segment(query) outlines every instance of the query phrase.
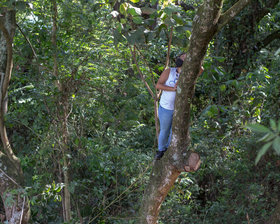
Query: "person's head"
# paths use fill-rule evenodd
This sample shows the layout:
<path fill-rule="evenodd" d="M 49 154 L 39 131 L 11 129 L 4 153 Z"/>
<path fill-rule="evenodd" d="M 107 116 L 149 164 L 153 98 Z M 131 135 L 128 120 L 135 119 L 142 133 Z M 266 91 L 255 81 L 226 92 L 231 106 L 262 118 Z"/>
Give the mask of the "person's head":
<path fill-rule="evenodd" d="M 177 56 L 175 62 L 177 68 L 178 66 L 178 68 L 182 66 L 183 64 L 183 62 L 186 57 L 186 53 L 181 53 L 181 54 Z"/>

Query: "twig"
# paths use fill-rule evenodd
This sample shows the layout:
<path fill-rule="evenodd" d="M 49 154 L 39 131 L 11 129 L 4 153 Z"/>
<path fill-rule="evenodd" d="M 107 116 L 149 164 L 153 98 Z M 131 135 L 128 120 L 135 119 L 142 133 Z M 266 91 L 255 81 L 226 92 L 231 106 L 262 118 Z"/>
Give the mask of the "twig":
<path fill-rule="evenodd" d="M 154 93 L 151 89 L 149 85 L 145 79 L 144 75 L 143 74 L 140 69 L 136 59 L 136 47 L 134 44 L 134 49 L 133 51 L 130 46 L 130 50 L 133 57 L 134 62 L 136 66 L 137 70 L 139 73 L 141 78 L 149 92 L 153 99 L 155 99 L 156 95 Z"/>
<path fill-rule="evenodd" d="M 4 176 L 5 174 L 8 178 L 9 179 L 16 185 L 19 187 L 21 187 L 14 179 L 13 181 L 13 177 L 12 179 L 7 173 L 6 175 L 6 171 L 5 173 L 0 167 L 0 171 L 4 173 Z"/>
<path fill-rule="evenodd" d="M 166 59 L 165 69 L 168 67 L 169 63 L 170 56 L 169 58 L 170 54 L 170 50 L 172 41 L 173 31 L 173 27 L 171 27 L 169 38 L 168 46 L 168 50 L 167 54 Z"/>
<path fill-rule="evenodd" d="M 156 93 L 156 98 L 153 98 L 157 101 L 158 101 L 162 91 L 160 89 L 159 92 L 156 88 L 156 85 L 153 73 L 150 67 L 147 63 L 145 59 L 145 58 L 141 52 L 137 47 L 138 46 L 135 46 L 137 51 L 138 51 L 142 58 L 146 66 L 149 70 L 151 74 L 153 83 Z"/>
<path fill-rule="evenodd" d="M 28 43 L 32 51 L 34 56 L 35 56 L 36 60 L 38 59 L 37 55 L 34 48 L 29 39 L 24 33 L 18 24 L 16 22 L 16 25 L 18 28 L 20 32 L 24 37 Z"/>
<path fill-rule="evenodd" d="M 20 221 L 20 224 L 22 223 L 23 214 L 24 210 L 25 200 L 25 195 L 24 198 L 22 209 Z"/>

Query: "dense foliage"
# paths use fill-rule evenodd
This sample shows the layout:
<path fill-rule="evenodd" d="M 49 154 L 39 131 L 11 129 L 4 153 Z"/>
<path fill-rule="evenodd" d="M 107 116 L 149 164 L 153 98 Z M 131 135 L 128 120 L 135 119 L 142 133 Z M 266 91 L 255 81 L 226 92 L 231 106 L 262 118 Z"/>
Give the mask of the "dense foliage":
<path fill-rule="evenodd" d="M 52 43 L 53 21 L 53 1 L 35 0 L 31 1 L 8 1 L 0 6 L 17 7 L 17 22 L 19 27 L 14 41 L 14 68 L 9 90 L 9 108 L 6 121 L 10 139 L 16 154 L 20 157 L 25 177 L 25 193 L 29 196 L 32 214 L 31 223 L 64 223 L 61 202 L 64 185 L 63 170 L 67 169 L 70 178 L 69 187 L 71 198 L 72 223 L 137 223 L 137 214 L 156 148 L 155 124 L 153 99 L 144 84 L 137 66 L 145 77 L 145 81 L 155 91 L 153 85 L 164 68 L 169 40 L 172 32 L 170 65 L 173 66 L 172 58 L 181 51 L 187 50 L 193 17 L 200 1 L 190 1 L 183 3 L 164 1 L 147 2 L 134 0 L 130 2 L 116 1 L 97 2 L 92 0 L 58 1 L 57 32 L 56 49 Z M 232 223 L 264 223 L 272 214 L 279 200 L 280 132 L 278 123 L 280 111 L 280 60 L 279 35 L 263 46 L 258 44 L 271 34 L 279 31 L 279 4 L 275 4 L 264 16 L 248 26 L 246 18 L 256 8 L 254 3 L 219 33 L 209 46 L 204 65 L 205 71 L 198 81 L 192 111 L 192 148 L 201 154 L 203 164 L 197 173 L 183 173 L 163 204 L 159 223 L 191 223 L 195 224 Z M 61 106 L 62 100 L 67 100 L 69 107 L 67 118 L 68 141 L 67 150 L 63 151 L 61 121 L 63 110 Z M 58 77 L 53 75 L 54 55 L 57 55 Z M 264 150 L 265 138 L 261 139 L 266 133 L 272 143 Z M 133 49 L 136 49 L 138 65 L 133 59 Z M 226 5 L 232 5 L 235 1 L 227 0 Z M 263 152 L 255 163 L 260 148 Z M 62 83 L 63 91 L 56 85 Z M 67 166 L 63 163 L 67 157 Z"/>

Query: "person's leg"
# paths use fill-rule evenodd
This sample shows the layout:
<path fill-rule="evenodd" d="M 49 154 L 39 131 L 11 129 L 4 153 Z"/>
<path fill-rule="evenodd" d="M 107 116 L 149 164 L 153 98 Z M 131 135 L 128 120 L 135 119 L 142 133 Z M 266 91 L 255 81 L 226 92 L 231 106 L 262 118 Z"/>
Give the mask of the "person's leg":
<path fill-rule="evenodd" d="M 170 143 L 171 137 L 171 130 L 173 114 L 173 110 L 169 110 L 165 109 L 160 106 L 159 107 L 158 113 L 160 124 L 160 132 L 158 140 L 158 148 L 159 152 L 157 154 L 156 158 L 159 157 L 161 158 L 166 150 Z"/>
<path fill-rule="evenodd" d="M 166 150 L 168 148 L 171 142 L 172 136 L 172 120 L 171 122 L 170 133 L 169 134 L 168 141 L 166 146 Z"/>

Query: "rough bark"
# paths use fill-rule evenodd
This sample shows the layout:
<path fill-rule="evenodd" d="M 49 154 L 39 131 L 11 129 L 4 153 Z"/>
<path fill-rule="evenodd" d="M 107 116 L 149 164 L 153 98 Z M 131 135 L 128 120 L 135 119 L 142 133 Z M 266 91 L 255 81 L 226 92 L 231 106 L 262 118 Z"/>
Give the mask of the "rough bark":
<path fill-rule="evenodd" d="M 190 139 L 189 129 L 190 121 L 191 102 L 194 95 L 195 84 L 209 43 L 217 32 L 245 7 L 251 1 L 247 0 L 241 0 L 236 3 L 234 7 L 230 9 L 221 16 L 223 0 L 205 0 L 203 4 L 198 10 L 197 14 L 194 18 L 192 34 L 189 47 L 186 58 L 184 62 L 178 84 L 176 97 L 172 131 L 173 131 L 171 144 L 168 150 L 162 159 L 155 162 L 151 173 L 150 180 L 144 194 L 140 212 L 140 223 L 144 223 L 153 224 L 157 222 L 161 204 L 180 173 L 185 172 L 195 171 L 199 168 L 200 162 L 199 155 L 189 149 Z"/>
<path fill-rule="evenodd" d="M 0 74 L 1 78 L 0 89 L 0 133 L 3 146 L 4 152 L 0 152 L 0 193 L 4 204 L 6 220 L 9 223 L 28 223 L 30 216 L 30 209 L 28 199 L 20 196 L 22 189 L 21 185 L 23 181 L 23 175 L 19 158 L 17 158 L 13 151 L 8 138 L 4 121 L 4 117 L 8 108 L 8 95 L 7 93 L 13 65 L 13 49 L 12 45 L 16 27 L 15 12 L 14 10 L 9 10 L 6 8 L 0 8 Z M 17 190 L 16 194 L 10 193 L 15 190 Z"/>

